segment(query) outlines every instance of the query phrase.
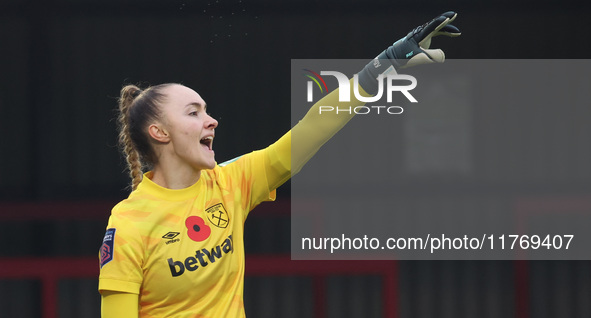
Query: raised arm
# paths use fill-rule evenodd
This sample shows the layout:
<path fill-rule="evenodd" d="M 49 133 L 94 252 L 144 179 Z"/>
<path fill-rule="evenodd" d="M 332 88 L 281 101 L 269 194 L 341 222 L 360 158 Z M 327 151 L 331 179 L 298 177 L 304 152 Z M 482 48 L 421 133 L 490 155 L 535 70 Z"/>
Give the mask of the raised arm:
<path fill-rule="evenodd" d="M 445 56 L 441 49 L 430 49 L 431 40 L 433 36 L 442 35 L 454 37 L 461 34 L 458 28 L 450 24 L 458 15 L 451 11 L 442 14 L 430 21 L 414 29 L 401 39 L 394 43 L 375 58 L 379 63 L 370 62 L 358 73 L 359 81 L 359 87 L 354 87 L 354 80 L 350 79 L 349 84 L 350 102 L 339 102 L 339 88 L 333 91 L 312 106 L 305 116 L 290 131 L 268 148 L 270 163 L 267 167 L 267 177 L 270 189 L 275 189 L 297 173 L 312 156 L 353 117 L 355 113 L 320 112 L 320 106 L 327 105 L 342 108 L 354 107 L 366 104 L 355 97 L 354 90 L 358 90 L 361 96 L 368 97 L 377 93 L 379 85 L 378 77 L 410 66 L 439 62 L 444 62 Z"/>

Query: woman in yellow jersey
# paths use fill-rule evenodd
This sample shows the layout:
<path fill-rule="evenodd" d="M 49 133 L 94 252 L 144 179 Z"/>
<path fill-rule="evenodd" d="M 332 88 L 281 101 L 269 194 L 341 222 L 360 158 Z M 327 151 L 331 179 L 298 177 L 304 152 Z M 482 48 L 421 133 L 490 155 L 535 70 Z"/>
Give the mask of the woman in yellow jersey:
<path fill-rule="evenodd" d="M 102 318 L 161 317 L 244 317 L 243 293 L 244 275 L 244 251 L 243 236 L 244 222 L 250 210 L 263 201 L 275 199 L 275 189 L 291 177 L 332 136 L 354 115 L 319 114 L 317 105 L 357 106 L 361 104 L 352 95 L 349 103 L 339 102 L 336 90 L 318 102 L 293 129 L 267 148 L 244 155 L 226 165 L 215 165 L 213 143 L 218 122 L 206 112 L 206 103 L 196 91 L 179 84 L 163 84 L 144 89 L 131 85 L 123 87 L 119 101 L 120 142 L 128 163 L 132 182 L 132 194 L 113 208 L 100 251 L 100 267 L 99 290 L 102 296 Z M 365 97 L 377 92 L 379 75 L 394 68 L 444 61 L 442 50 L 429 49 L 431 38 L 437 35 L 457 36 L 461 32 L 449 23 L 457 16 L 454 12 L 447 12 L 412 31 L 376 57 L 390 63 L 369 63 L 359 74 L 359 90 Z M 291 153 L 291 132 L 299 135 L 305 144 L 296 146 L 302 151 Z"/>

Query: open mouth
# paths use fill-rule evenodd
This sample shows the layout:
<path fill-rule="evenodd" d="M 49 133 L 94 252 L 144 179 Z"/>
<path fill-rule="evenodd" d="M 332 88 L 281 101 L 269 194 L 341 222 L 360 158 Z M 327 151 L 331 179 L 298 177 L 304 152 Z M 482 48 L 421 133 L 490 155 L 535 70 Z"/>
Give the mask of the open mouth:
<path fill-rule="evenodd" d="M 207 150 L 212 151 L 213 137 L 214 136 L 207 136 L 209 137 L 205 137 L 200 140 L 200 144 L 204 146 Z"/>

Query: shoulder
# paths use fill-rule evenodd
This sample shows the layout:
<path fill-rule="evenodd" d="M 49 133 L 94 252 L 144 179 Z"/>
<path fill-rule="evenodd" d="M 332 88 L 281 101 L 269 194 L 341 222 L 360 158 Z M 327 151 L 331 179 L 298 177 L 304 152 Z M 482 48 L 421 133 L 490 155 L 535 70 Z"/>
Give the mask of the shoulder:
<path fill-rule="evenodd" d="M 218 164 L 219 165 L 215 166 L 221 168 L 226 166 L 237 161 L 241 158 L 245 156 L 243 155 L 241 155 L 229 160 L 223 162 Z"/>
<path fill-rule="evenodd" d="M 204 171 L 207 179 L 209 179 L 214 182 L 208 182 L 208 184 L 216 184 L 224 188 L 236 186 L 237 181 L 239 183 L 248 178 L 252 173 L 253 168 L 259 160 L 257 158 L 257 151 L 248 153 L 223 162 L 218 164 L 212 169 Z"/>
<path fill-rule="evenodd" d="M 143 200 L 135 198 L 131 194 L 130 197 L 120 202 L 114 206 L 111 212 L 111 218 L 114 218 L 120 220 L 134 219 L 146 213 L 146 209 L 145 205 L 150 203 L 146 200 Z"/>
<path fill-rule="evenodd" d="M 265 157 L 269 151 L 267 147 L 265 149 L 253 151 L 249 153 L 241 155 L 229 160 L 223 162 L 217 165 L 216 168 L 220 167 L 219 168 L 223 170 L 234 169 L 247 168 L 257 163 L 263 163 Z"/>
<path fill-rule="evenodd" d="M 108 223 L 108 228 L 112 228 L 116 230 L 118 236 L 132 237 L 141 238 L 141 229 L 145 227 L 146 219 L 149 214 L 149 212 L 138 207 L 136 201 L 128 198 L 120 202 L 112 208 Z"/>

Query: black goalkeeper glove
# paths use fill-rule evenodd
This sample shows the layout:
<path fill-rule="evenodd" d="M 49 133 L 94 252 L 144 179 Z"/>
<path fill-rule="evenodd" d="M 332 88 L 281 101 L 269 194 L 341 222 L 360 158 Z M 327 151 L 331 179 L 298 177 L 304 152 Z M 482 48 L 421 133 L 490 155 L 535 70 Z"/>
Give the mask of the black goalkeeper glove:
<path fill-rule="evenodd" d="M 397 41 L 381 53 L 359 73 L 359 82 L 365 91 L 373 95 L 377 92 L 378 88 L 377 77 L 382 74 L 386 74 L 392 71 L 421 64 L 433 63 L 437 62 L 442 63 L 445 59 L 444 52 L 440 49 L 430 49 L 431 39 L 436 36 L 443 35 L 451 37 L 455 37 L 461 34 L 460 30 L 456 27 L 450 24 L 457 16 L 456 12 L 450 11 L 442 14 L 430 21 L 414 29 L 403 38 Z"/>

